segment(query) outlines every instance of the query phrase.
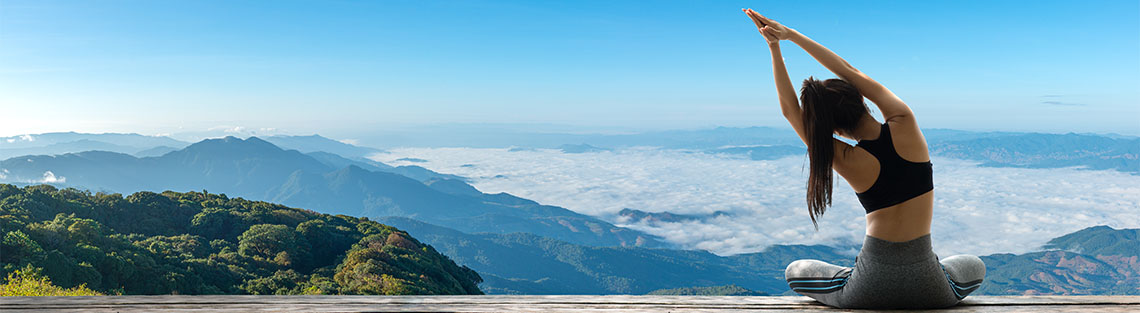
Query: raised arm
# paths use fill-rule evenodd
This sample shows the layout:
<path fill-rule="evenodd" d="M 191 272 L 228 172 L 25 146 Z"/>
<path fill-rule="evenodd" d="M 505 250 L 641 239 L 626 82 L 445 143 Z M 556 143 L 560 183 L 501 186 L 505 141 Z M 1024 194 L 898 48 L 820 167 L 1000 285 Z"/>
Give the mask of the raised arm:
<path fill-rule="evenodd" d="M 913 113 L 907 105 L 891 91 L 855 68 L 839 56 L 827 48 L 795 30 L 782 25 L 757 13 L 749 8 L 747 12 L 759 23 L 763 23 L 772 35 L 781 40 L 788 40 L 795 43 L 807 52 L 822 65 L 840 78 L 854 85 L 865 97 L 873 102 L 880 110 L 885 120 L 897 120 L 901 118 L 913 118 Z"/>
<path fill-rule="evenodd" d="M 780 48 L 779 41 L 774 35 L 767 34 L 765 30 L 765 25 L 758 19 L 746 10 L 744 11 L 751 17 L 766 40 L 770 49 L 773 65 L 773 73 L 782 113 L 789 122 L 797 134 L 806 145 L 807 141 L 802 118 L 802 110 L 799 105 L 797 96 L 791 81 L 787 72 Z"/>

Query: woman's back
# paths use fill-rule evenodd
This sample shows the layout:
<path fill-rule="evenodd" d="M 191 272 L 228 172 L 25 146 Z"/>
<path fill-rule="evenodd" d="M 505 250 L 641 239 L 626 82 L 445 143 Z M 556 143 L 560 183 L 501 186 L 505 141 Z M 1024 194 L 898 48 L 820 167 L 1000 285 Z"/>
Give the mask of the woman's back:
<path fill-rule="evenodd" d="M 876 209 L 867 214 L 867 235 L 889 241 L 907 241 L 930 233 L 933 204 L 933 189 L 900 203 Z M 865 193 L 876 184 L 898 183 L 878 181 L 883 167 L 881 161 L 863 147 L 852 147 L 837 152 L 835 158 L 835 169 L 852 187 L 859 194 Z M 888 139 L 898 156 L 906 162 L 917 163 L 929 162 L 929 154 L 925 140 L 912 115 L 888 120 L 887 127 L 881 128 L 888 130 L 890 134 L 865 135 L 863 141 L 882 141 Z"/>

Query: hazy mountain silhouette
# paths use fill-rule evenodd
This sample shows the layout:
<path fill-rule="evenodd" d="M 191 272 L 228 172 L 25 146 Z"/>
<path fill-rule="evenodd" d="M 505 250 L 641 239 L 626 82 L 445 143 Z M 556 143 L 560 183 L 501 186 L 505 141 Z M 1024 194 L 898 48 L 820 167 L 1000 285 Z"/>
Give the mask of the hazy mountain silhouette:
<path fill-rule="evenodd" d="M 483 147 L 510 147 L 513 152 L 537 148 L 558 148 L 571 153 L 643 146 L 677 149 L 693 149 L 713 153 L 742 154 L 754 160 L 767 160 L 802 154 L 807 150 L 790 129 L 763 127 L 721 127 L 693 130 L 676 130 L 623 134 L 534 133 L 474 125 L 470 127 L 436 127 L 418 130 L 414 133 L 388 132 L 368 135 L 362 140 L 378 146 Z M 1113 169 L 1140 175 L 1140 138 L 1113 134 L 1063 134 L 1004 132 L 979 132 L 945 129 L 925 129 L 924 133 L 934 156 L 982 161 L 982 166 L 1052 168 L 1077 166 L 1093 169 Z M 166 137 L 131 134 L 88 134 L 68 132 L 24 135 L 0 138 L 0 159 L 26 155 L 50 155 L 97 150 L 133 154 L 140 157 L 159 156 L 172 150 L 158 148 L 163 146 L 178 148 L 190 144 Z M 304 153 L 321 152 L 333 153 L 355 161 L 364 161 L 364 157 L 383 150 L 353 145 L 317 135 L 301 136 L 278 135 L 263 138 L 281 148 L 297 150 Z M 409 168 L 404 175 L 421 180 L 430 179 L 423 170 Z"/>
<path fill-rule="evenodd" d="M 747 156 L 753 160 L 772 160 L 794 155 L 806 155 L 806 148 L 801 145 L 776 145 L 772 146 L 755 146 L 729 147 L 707 150 L 712 153 L 738 154 Z"/>
<path fill-rule="evenodd" d="M 351 158 L 362 158 L 374 153 L 381 152 L 382 150 L 354 145 L 331 139 L 315 134 L 307 136 L 297 136 L 277 135 L 264 137 L 265 140 L 285 149 L 291 149 L 306 153 L 321 151 Z"/>
<path fill-rule="evenodd" d="M 653 224 L 660 223 L 678 223 L 692 221 L 697 221 L 724 216 L 729 216 L 729 213 L 722 211 L 716 211 L 710 214 L 703 215 L 687 214 L 679 214 L 668 212 L 647 212 L 634 209 L 625 208 L 618 212 L 619 222 L 628 224 L 639 223 Z"/>
<path fill-rule="evenodd" d="M 930 148 L 933 155 L 955 158 L 983 161 L 983 166 L 1045 168 L 1081 166 L 1091 169 L 1113 169 L 1140 175 L 1140 138 L 1125 139 L 1113 138 L 1099 135 L 1065 134 L 1048 134 L 1032 133 L 979 138 L 968 140 L 949 140 L 932 144 Z"/>
<path fill-rule="evenodd" d="M 158 146 L 155 147 L 136 152 L 133 155 L 137 157 L 146 157 L 161 156 L 167 153 L 179 150 L 179 148 L 172 147 L 168 146 Z"/>
<path fill-rule="evenodd" d="M 20 148 L 43 147 L 48 145 L 86 140 L 101 142 L 122 146 L 145 148 L 161 146 L 184 147 L 190 143 L 163 136 L 149 136 L 130 133 L 105 133 L 99 134 L 68 132 L 56 132 L 52 133 L 32 134 L 6 137 L 0 137 L 0 149 L 15 149 Z"/>
<path fill-rule="evenodd" d="M 558 147 L 563 153 L 590 153 L 597 152 L 612 151 L 612 149 L 599 147 L 582 143 L 584 144 L 565 144 Z"/>

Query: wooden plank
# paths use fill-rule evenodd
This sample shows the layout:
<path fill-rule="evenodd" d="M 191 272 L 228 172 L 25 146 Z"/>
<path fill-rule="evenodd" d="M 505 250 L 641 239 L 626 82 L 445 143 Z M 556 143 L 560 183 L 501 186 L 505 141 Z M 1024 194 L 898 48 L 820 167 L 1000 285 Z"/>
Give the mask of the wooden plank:
<path fill-rule="evenodd" d="M 565 295 L 549 296 L 290 296 L 184 296 L 163 295 L 157 296 L 53 297 L 0 297 L 0 310 L 7 312 L 25 311 L 37 312 L 82 310 L 86 311 L 129 312 L 156 311 L 182 312 L 235 311 L 327 312 L 336 311 L 388 311 L 392 312 L 433 311 L 477 312 L 529 311 L 556 312 L 621 312 L 654 311 L 689 312 L 748 311 L 778 312 L 783 311 L 845 311 L 826 307 L 806 297 L 667 296 L 630 296 L 622 295 L 600 296 Z M 942 311 L 966 312 L 1140 312 L 1140 296 L 972 296 L 959 306 Z"/>

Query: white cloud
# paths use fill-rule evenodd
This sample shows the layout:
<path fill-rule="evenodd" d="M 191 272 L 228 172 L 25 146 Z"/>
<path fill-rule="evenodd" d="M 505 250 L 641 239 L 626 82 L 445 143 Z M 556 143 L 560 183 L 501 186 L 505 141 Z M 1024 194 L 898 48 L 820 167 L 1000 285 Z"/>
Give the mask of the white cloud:
<path fill-rule="evenodd" d="M 35 137 L 34 137 L 29 134 L 25 134 L 23 135 L 14 137 L 6 139 L 7 144 L 8 143 L 13 143 L 17 141 L 24 141 L 31 142 L 35 141 Z"/>
<path fill-rule="evenodd" d="M 6 169 L 0 169 L 0 179 L 5 179 L 7 178 L 7 174 L 9 174 L 9 171 Z"/>
<path fill-rule="evenodd" d="M 41 180 L 36 182 L 43 183 L 66 183 L 66 178 L 62 176 L 57 176 L 51 171 L 45 171 Z"/>
<path fill-rule="evenodd" d="M 359 140 L 357 139 L 340 139 L 339 142 L 351 145 L 359 145 Z"/>
<path fill-rule="evenodd" d="M 410 157 L 429 160 L 416 164 L 436 171 L 472 177 L 474 186 L 486 193 L 505 192 L 616 222 L 615 214 L 623 208 L 684 214 L 709 214 L 715 211 L 726 211 L 732 215 L 682 223 L 623 225 L 662 237 L 685 248 L 705 249 L 720 254 L 756 252 L 771 244 L 849 244 L 862 242 L 865 229 L 864 212 L 852 190 L 840 179 L 835 188 L 833 207 L 823 216 L 818 233 L 812 226 L 805 207 L 806 160 L 803 155 L 768 161 L 753 161 L 731 156 L 679 150 L 633 149 L 599 153 L 565 154 L 557 150 L 536 150 L 509 152 L 505 149 L 442 148 L 406 148 L 373 155 L 372 159 L 394 165 L 412 164 L 398 159 Z M 1020 253 L 1035 250 L 1049 239 L 1087 227 L 1104 224 L 1119 228 L 1140 228 L 1140 221 L 1135 212 L 1140 206 L 1140 177 L 1107 170 L 986 168 L 967 161 L 935 158 L 936 204 L 932 235 L 939 255 L 966 253 L 981 255 L 1002 252 Z"/>

